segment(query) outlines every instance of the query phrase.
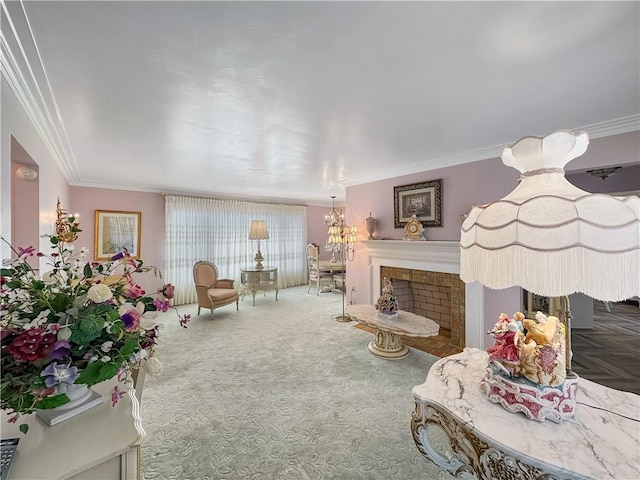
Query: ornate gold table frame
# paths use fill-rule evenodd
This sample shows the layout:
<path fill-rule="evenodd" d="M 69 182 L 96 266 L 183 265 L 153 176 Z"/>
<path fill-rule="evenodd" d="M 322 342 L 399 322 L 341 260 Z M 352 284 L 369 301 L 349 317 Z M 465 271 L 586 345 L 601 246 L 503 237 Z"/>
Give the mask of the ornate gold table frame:
<path fill-rule="evenodd" d="M 537 465 L 532 464 L 521 458 L 514 452 L 506 453 L 496 448 L 472 433 L 465 423 L 447 414 L 446 409 L 437 406 L 424 403 L 416 402 L 415 410 L 412 415 L 411 426 L 413 438 L 420 453 L 440 467 L 445 469 L 458 478 L 464 479 L 543 480 L 586 479 L 591 478 L 577 475 L 556 475 L 541 463 Z M 450 452 L 440 452 L 430 443 L 429 424 L 440 428 L 443 434 L 447 439 Z"/>

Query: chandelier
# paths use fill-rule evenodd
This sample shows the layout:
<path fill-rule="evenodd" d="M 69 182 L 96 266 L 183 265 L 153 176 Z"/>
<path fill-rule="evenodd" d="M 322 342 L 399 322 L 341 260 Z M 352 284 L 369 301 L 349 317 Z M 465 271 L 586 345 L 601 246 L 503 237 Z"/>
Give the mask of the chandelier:
<path fill-rule="evenodd" d="M 332 207 L 329 213 L 325 215 L 325 223 L 328 228 L 333 226 L 340 225 L 344 226 L 345 219 L 344 215 L 341 210 L 339 213 L 335 208 L 335 196 L 331 196 L 332 200 Z"/>

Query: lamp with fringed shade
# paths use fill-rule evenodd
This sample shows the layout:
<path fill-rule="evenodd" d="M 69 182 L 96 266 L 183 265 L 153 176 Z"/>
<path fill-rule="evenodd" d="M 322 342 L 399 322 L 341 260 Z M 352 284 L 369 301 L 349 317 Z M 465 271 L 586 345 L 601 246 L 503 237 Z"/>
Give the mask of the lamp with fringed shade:
<path fill-rule="evenodd" d="M 535 294 L 565 299 L 564 320 L 540 312 L 533 321 L 518 311 L 513 318 L 500 318 L 492 332 L 497 344 L 489 349 L 491 361 L 482 384 L 490 400 L 501 404 L 510 411 L 519 411 L 536 420 L 561 421 L 574 415 L 578 377 L 571 370 L 569 294 L 580 292 L 601 301 L 618 301 L 640 295 L 640 198 L 636 196 L 619 197 L 603 194 L 592 194 L 574 186 L 565 178 L 564 168 L 567 163 L 585 152 L 589 142 L 587 134 L 558 131 L 543 137 L 525 137 L 503 150 L 502 162 L 522 172 L 519 185 L 504 198 L 486 205 L 474 206 L 461 227 L 460 278 L 466 283 L 476 281 L 489 288 L 498 289 L 519 286 Z"/>

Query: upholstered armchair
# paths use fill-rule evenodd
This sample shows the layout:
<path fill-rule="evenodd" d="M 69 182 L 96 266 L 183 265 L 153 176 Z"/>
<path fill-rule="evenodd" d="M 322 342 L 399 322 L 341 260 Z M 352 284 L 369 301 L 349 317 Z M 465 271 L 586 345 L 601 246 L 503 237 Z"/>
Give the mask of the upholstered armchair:
<path fill-rule="evenodd" d="M 200 313 L 201 308 L 207 308 L 211 310 L 212 318 L 214 309 L 235 302 L 238 311 L 239 295 L 237 290 L 234 286 L 234 280 L 230 279 L 219 279 L 218 269 L 213 263 L 205 261 L 198 261 L 193 268 L 193 276 L 196 287 L 198 308 L 198 316 Z"/>

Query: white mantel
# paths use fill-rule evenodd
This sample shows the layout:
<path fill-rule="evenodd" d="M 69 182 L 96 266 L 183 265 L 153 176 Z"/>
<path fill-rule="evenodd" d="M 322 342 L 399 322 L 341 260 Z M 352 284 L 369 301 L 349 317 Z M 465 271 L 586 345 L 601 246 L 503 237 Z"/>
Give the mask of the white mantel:
<path fill-rule="evenodd" d="M 380 267 L 385 266 L 455 274 L 460 274 L 460 251 L 459 242 L 451 241 L 415 241 L 393 240 L 370 240 L 361 242 L 367 248 L 368 282 L 368 304 L 374 304 L 381 293 Z M 483 339 L 485 334 L 483 330 L 484 300 L 484 287 L 476 282 L 465 284 L 465 346 L 470 347 L 483 348 Z"/>

